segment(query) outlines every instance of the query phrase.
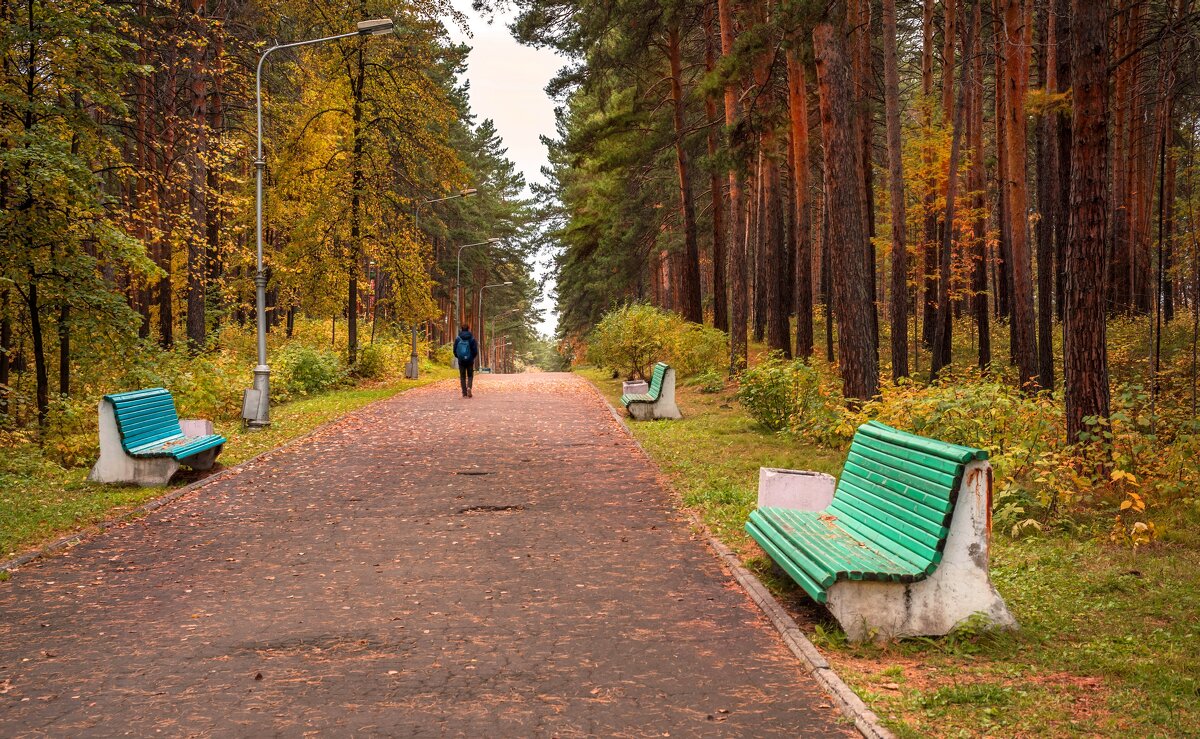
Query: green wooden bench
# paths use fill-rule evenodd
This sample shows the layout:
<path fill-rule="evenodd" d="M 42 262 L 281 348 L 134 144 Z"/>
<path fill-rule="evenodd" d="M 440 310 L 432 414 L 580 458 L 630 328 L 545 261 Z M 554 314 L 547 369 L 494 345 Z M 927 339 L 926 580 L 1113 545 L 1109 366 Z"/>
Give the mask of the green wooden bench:
<path fill-rule="evenodd" d="M 762 506 L 751 514 L 745 528 L 777 565 L 816 601 L 828 605 L 851 638 L 946 633 L 964 618 L 981 611 L 999 626 L 1016 625 L 987 576 L 987 553 L 990 530 L 991 474 L 985 451 L 943 442 L 907 433 L 875 421 L 858 428 L 831 502 L 821 511 Z"/>
<path fill-rule="evenodd" d="M 211 424 L 201 421 L 184 421 L 194 433 L 186 434 L 178 416 L 173 397 L 168 390 L 161 387 L 137 391 L 105 395 L 99 403 L 101 456 L 88 478 L 94 481 L 151 485 L 166 484 L 182 463 L 199 470 L 210 469 L 226 440 L 224 436 L 211 433 Z"/>
<path fill-rule="evenodd" d="M 675 383 L 675 370 L 665 363 L 659 362 L 654 367 L 648 390 L 645 394 L 624 395 L 620 398 L 622 404 L 633 418 L 640 420 L 663 419 L 680 419 L 681 415 L 674 399 Z"/>

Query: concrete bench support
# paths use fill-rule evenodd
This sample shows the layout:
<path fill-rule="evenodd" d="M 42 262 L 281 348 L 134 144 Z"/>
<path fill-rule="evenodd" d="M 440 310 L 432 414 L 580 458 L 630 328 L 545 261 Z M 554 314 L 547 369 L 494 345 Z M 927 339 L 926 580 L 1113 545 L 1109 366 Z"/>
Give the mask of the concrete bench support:
<path fill-rule="evenodd" d="M 661 387 L 657 400 L 650 402 L 632 402 L 628 404 L 627 408 L 631 417 L 637 420 L 669 419 L 674 420 L 681 419 L 682 415 L 675 401 L 675 369 L 668 367 L 664 373 Z"/>
<path fill-rule="evenodd" d="M 829 588 L 827 606 L 852 641 L 918 636 L 943 636 L 976 614 L 993 627 L 1011 629 L 1018 625 L 989 578 L 989 557 L 992 485 L 992 471 L 987 461 L 974 461 L 966 466 L 941 561 L 936 570 L 925 579 L 910 583 L 840 580 Z"/>

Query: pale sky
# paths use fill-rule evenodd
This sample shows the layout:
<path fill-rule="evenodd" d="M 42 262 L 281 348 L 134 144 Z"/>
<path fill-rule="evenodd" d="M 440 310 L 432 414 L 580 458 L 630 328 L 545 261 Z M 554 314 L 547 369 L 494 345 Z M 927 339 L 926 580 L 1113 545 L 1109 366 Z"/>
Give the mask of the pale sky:
<path fill-rule="evenodd" d="M 453 0 L 453 5 L 468 18 L 472 37 L 466 39 L 454 24 L 448 24 L 452 39 L 472 45 L 466 76 L 470 84 L 471 107 L 478 119 L 492 118 L 508 151 L 507 155 L 530 183 L 543 181 L 539 170 L 548 160 L 539 136 L 554 136 L 554 101 L 545 94 L 545 86 L 566 62 L 556 52 L 523 46 L 506 29 L 513 16 L 497 14 L 491 23 L 472 10 L 470 0 Z M 538 305 L 544 310 L 544 322 L 536 328 L 546 336 L 552 336 L 557 320 L 551 299 L 544 295 Z M 546 271 L 544 255 L 535 268 L 535 275 L 540 278 Z"/>

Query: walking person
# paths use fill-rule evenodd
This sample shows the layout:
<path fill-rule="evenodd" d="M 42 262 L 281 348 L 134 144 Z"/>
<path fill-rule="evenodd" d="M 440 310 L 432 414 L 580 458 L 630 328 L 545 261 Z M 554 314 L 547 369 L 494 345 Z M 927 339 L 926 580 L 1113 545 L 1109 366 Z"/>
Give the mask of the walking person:
<path fill-rule="evenodd" d="M 469 325 L 464 323 L 461 327 L 460 331 L 454 342 L 454 354 L 457 359 L 460 372 L 460 381 L 463 397 L 468 398 L 472 397 L 472 392 L 474 369 L 474 364 L 479 352 L 478 343 L 470 330 Z"/>

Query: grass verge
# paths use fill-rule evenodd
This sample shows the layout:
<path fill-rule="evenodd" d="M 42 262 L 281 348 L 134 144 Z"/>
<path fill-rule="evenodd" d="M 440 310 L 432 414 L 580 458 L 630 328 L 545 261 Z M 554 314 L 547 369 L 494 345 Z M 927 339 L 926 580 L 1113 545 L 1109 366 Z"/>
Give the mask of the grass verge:
<path fill-rule="evenodd" d="M 850 645 L 831 617 L 788 580 L 775 575 L 768 559 L 741 528 L 755 504 L 759 466 L 820 470 L 837 475 L 845 453 L 804 443 L 802 439 L 771 433 L 756 425 L 733 398 L 731 389 L 709 395 L 683 385 L 676 390 L 683 421 L 631 424 L 634 435 L 673 483 L 685 506 L 698 513 L 715 535 L 736 551 L 789 609 L 838 672 L 898 736 L 1179 736 L 1193 734 L 1200 721 L 1200 543 L 1193 533 L 1200 528 L 1200 510 L 1183 507 L 1154 509 L 1156 524 L 1164 533 L 1160 541 L 1136 551 L 1111 544 L 1086 525 L 1072 533 L 1053 531 L 1019 540 L 996 532 L 992 549 L 992 578 L 1023 628 L 1015 634 L 996 634 L 967 627 L 941 639 L 912 639 L 880 644 Z M 619 409 L 620 383 L 601 371 L 580 371 Z"/>
<path fill-rule="evenodd" d="M 0 469 L 0 560 L 4 560 L 126 511 L 198 478 L 182 469 L 169 488 L 147 488 L 95 484 L 86 480 L 88 468 L 66 469 L 41 457 L 34 448 L 4 450 L 12 455 Z M 228 441 L 219 459 L 221 467 L 230 467 L 305 434 L 321 425 L 373 402 L 391 397 L 406 390 L 450 377 L 451 369 L 438 367 L 424 372 L 419 380 L 400 380 L 381 385 L 361 386 L 321 394 L 273 407 L 270 428 L 250 432 L 238 421 L 217 422 L 217 432 L 227 437 Z"/>

